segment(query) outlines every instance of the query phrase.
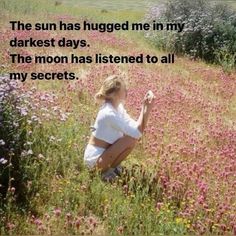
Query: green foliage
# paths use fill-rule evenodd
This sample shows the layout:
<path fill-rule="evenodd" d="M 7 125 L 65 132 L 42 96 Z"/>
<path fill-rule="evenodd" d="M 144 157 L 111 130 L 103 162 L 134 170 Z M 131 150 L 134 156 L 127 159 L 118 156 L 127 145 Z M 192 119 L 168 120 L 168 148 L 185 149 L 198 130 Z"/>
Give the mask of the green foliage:
<path fill-rule="evenodd" d="M 153 31 L 146 35 L 156 46 L 162 49 L 174 52 L 174 53 L 186 55 L 194 59 L 200 58 L 211 63 L 217 63 L 225 67 L 232 68 L 236 66 L 235 54 L 236 50 L 236 12 L 231 9 L 228 5 L 221 3 L 214 4 L 201 0 L 170 0 L 161 6 L 152 9 L 150 13 L 146 16 L 148 20 L 154 20 L 157 22 L 166 22 L 185 23 L 183 32 L 171 31 Z"/>
<path fill-rule="evenodd" d="M 0 167 L 0 182 L 1 186 L 0 191 L 1 195 L 0 196 L 1 204 L 5 200 L 9 191 L 14 190 L 17 197 L 18 202 L 24 202 L 25 198 L 25 188 L 22 182 L 23 174 L 23 170 L 20 165 L 20 156 L 25 144 L 26 140 L 26 124 L 27 117 L 22 115 L 21 104 L 22 101 L 20 96 L 17 92 L 17 84 L 9 81 L 8 77 L 1 76 L 0 85 L 0 144 L 0 160 L 1 158 Z"/>

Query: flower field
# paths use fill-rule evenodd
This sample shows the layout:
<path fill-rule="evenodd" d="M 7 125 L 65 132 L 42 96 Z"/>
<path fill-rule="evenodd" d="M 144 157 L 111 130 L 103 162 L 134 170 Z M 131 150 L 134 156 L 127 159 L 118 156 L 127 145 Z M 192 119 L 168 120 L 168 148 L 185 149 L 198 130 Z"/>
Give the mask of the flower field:
<path fill-rule="evenodd" d="M 137 55 L 141 54 L 164 55 L 168 53 L 159 51 L 149 44 L 137 33 L 111 33 L 64 31 L 41 32 L 29 31 L 10 31 L 8 22 L 13 18 L 14 7 L 6 4 L 1 13 L 1 30 L 0 101 L 9 101 L 9 94 L 16 97 L 18 102 L 14 105 L 19 119 L 13 116 L 12 129 L 14 133 L 19 124 L 24 134 L 24 143 L 18 148 L 19 137 L 12 137 L 16 141 L 9 145 L 5 139 L 0 140 L 0 147 L 7 153 L 17 150 L 11 158 L 0 156 L 0 176 L 7 168 L 11 177 L 5 198 L 6 203 L 0 205 L 0 234 L 10 233 L 15 234 L 33 234 L 46 233 L 81 234 L 90 233 L 95 235 L 112 233 L 141 235 L 192 234 L 223 234 L 236 235 L 236 73 L 226 74 L 220 67 L 206 64 L 200 61 L 192 61 L 183 57 L 176 57 L 175 64 L 40 64 L 11 64 L 9 55 L 12 49 L 9 45 L 9 39 L 16 37 L 20 39 L 31 37 L 38 39 L 54 38 L 85 39 L 90 43 L 90 47 L 73 50 L 69 48 L 18 48 L 13 50 L 24 55 L 44 54 L 49 55 L 93 55 L 97 53 L 123 55 Z M 94 103 L 93 96 L 105 77 L 114 73 L 125 74 L 128 80 L 128 95 L 125 106 L 131 116 L 137 120 L 141 106 L 141 101 L 148 89 L 152 89 L 157 98 L 143 136 L 139 141 L 135 149 L 122 164 L 125 168 L 124 175 L 111 184 L 103 183 L 97 173 L 89 173 L 83 163 L 83 152 L 90 134 L 89 126 L 93 123 L 99 107 Z M 126 12 L 116 13 L 113 19 L 111 13 L 89 10 L 85 13 L 85 8 L 79 9 L 63 4 L 54 9 L 53 4 L 44 2 L 38 10 L 36 6 L 24 15 L 24 11 L 27 1 L 23 2 L 16 15 L 27 21 L 33 22 L 40 18 L 51 21 L 77 22 L 86 18 L 97 20 L 119 20 L 126 19 Z M 64 80 L 10 81 L 6 74 L 10 71 L 35 72 L 61 72 L 66 71 L 75 72 L 79 80 L 68 81 Z M 23 176 L 21 180 L 24 192 L 17 190 L 17 176 L 11 168 L 12 159 L 18 163 Z M 136 20 L 143 16 L 140 12 L 129 13 L 129 20 Z M 14 196 L 16 190 L 20 199 L 24 199 L 24 204 Z M 46 7 L 51 10 L 45 11 Z"/>

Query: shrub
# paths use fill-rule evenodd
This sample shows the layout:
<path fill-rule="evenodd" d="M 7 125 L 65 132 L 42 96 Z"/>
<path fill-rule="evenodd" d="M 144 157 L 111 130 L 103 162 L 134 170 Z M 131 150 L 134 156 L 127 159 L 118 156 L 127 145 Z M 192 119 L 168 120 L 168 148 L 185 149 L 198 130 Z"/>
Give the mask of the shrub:
<path fill-rule="evenodd" d="M 153 21 L 165 23 L 168 22 L 185 23 L 184 28 L 182 32 L 172 31 L 154 31 L 146 33 L 146 37 L 152 41 L 156 46 L 164 50 L 167 50 L 177 54 L 180 54 L 189 56 L 193 59 L 200 58 L 208 62 L 220 64 L 224 67 L 226 65 L 232 69 L 236 64 L 236 58 L 235 54 L 236 50 L 236 12 L 231 9 L 228 5 L 220 3 L 214 3 L 210 4 L 209 2 L 202 0 L 168 0 L 167 2 L 151 9 L 146 16 L 146 21 Z"/>
<path fill-rule="evenodd" d="M 0 187 L 0 199 L 2 203 L 5 202 L 8 192 L 12 192 L 16 197 L 16 199 L 23 202 L 25 197 L 25 188 L 22 180 L 24 172 L 20 165 L 20 156 L 25 144 L 26 140 L 26 119 L 25 112 L 22 106 L 23 104 L 22 97 L 18 88 L 18 84 L 14 81 L 10 81 L 7 76 L 0 76 Z"/>

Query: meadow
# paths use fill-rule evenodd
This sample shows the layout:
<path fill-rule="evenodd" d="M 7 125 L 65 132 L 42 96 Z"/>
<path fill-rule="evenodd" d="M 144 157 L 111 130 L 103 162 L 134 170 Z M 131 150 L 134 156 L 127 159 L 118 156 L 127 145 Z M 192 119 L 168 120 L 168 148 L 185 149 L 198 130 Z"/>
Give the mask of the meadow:
<path fill-rule="evenodd" d="M 97 1 L 92 1 L 94 2 L 83 0 L 78 1 L 74 0 L 61 0 L 63 1 L 58 1 L 64 4 L 69 4 L 80 7 L 80 6 L 85 7 L 90 7 L 98 9 L 118 10 L 136 10 L 143 11 L 143 10 L 156 5 L 162 2 L 165 2 L 165 0 L 148 0 L 144 1 L 140 0 L 131 1 L 133 0 L 124 1 L 126 0 L 116 1 L 103 0 Z M 236 5 L 235 1 L 229 0 L 223 0 L 225 1 L 219 0 L 215 0 L 217 1 L 211 0 L 207 0 L 210 2 L 216 2 L 214 3 L 223 2 L 229 4 L 235 7 Z"/>
<path fill-rule="evenodd" d="M 145 14 L 143 1 L 132 1 L 132 5 L 124 1 L 99 1 L 100 6 L 95 2 L 91 4 L 81 0 L 78 7 L 73 5 L 73 1 L 64 1 L 56 6 L 55 1 L 0 0 L 1 13 L 1 56 L 1 75 L 14 70 L 29 72 L 60 72 L 66 70 L 75 72 L 80 80 L 68 81 L 28 81 L 18 83 L 17 94 L 23 101 L 20 108 L 23 116 L 26 120 L 25 126 L 26 138 L 24 149 L 19 157 L 24 171 L 24 185 L 27 193 L 21 196 L 24 201 L 17 202 L 14 193 L 16 189 L 10 184 L 6 198 L 6 204 L 1 204 L 0 213 L 0 234 L 61 234 L 126 235 L 144 235 L 223 234 L 236 235 L 236 122 L 236 73 L 226 74 L 219 66 L 207 64 L 199 60 L 193 61 L 184 57 L 177 56 L 174 64 L 129 64 L 125 65 L 105 64 L 60 64 L 48 65 L 22 64 L 14 65 L 9 62 L 9 39 L 16 36 L 20 38 L 31 37 L 43 39 L 53 37 L 57 38 L 66 37 L 71 39 L 86 38 L 92 46 L 85 50 L 83 48 L 72 51 L 77 55 L 91 55 L 96 53 L 124 55 L 128 54 L 137 55 L 141 53 L 157 55 L 164 55 L 168 53 L 160 51 L 146 41 L 142 34 L 135 32 L 101 33 L 95 31 L 85 32 L 68 31 L 34 32 L 10 31 L 8 20 L 17 19 L 33 22 L 42 21 L 60 21 L 77 22 L 83 19 L 90 19 L 94 21 L 140 21 Z M 135 149 L 122 164 L 125 173 L 112 183 L 104 183 L 97 172 L 89 172 L 83 162 L 83 151 L 90 135 L 89 126 L 93 124 L 99 107 L 92 98 L 105 77 L 114 73 L 125 73 L 128 79 L 128 95 L 125 108 L 133 118 L 138 118 L 141 101 L 147 90 L 151 89 L 157 98 L 146 129 Z M 26 55 L 40 53 L 48 55 L 60 55 L 73 53 L 69 48 L 23 48 L 14 50 Z M 119 5 L 122 9 L 117 11 Z"/>

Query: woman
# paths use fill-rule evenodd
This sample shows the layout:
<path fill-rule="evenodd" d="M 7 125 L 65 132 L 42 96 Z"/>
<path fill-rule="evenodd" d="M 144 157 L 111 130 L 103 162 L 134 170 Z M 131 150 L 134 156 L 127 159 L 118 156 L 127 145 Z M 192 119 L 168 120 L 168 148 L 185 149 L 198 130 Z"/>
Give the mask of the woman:
<path fill-rule="evenodd" d="M 123 105 L 127 95 L 126 83 L 122 78 L 117 75 L 112 75 L 104 80 L 102 86 L 97 94 L 95 94 L 95 99 L 98 101 L 104 101 L 98 112 L 89 141 L 86 147 L 84 155 L 84 163 L 90 168 L 101 169 L 102 175 L 105 178 L 113 173 L 114 178 L 114 172 L 119 175 L 118 170 L 119 164 L 126 158 L 133 149 L 137 141 L 142 135 L 147 123 L 148 117 L 153 106 L 155 95 L 147 93 L 144 97 L 139 117 L 137 121 L 133 120 L 127 113 Z"/>

